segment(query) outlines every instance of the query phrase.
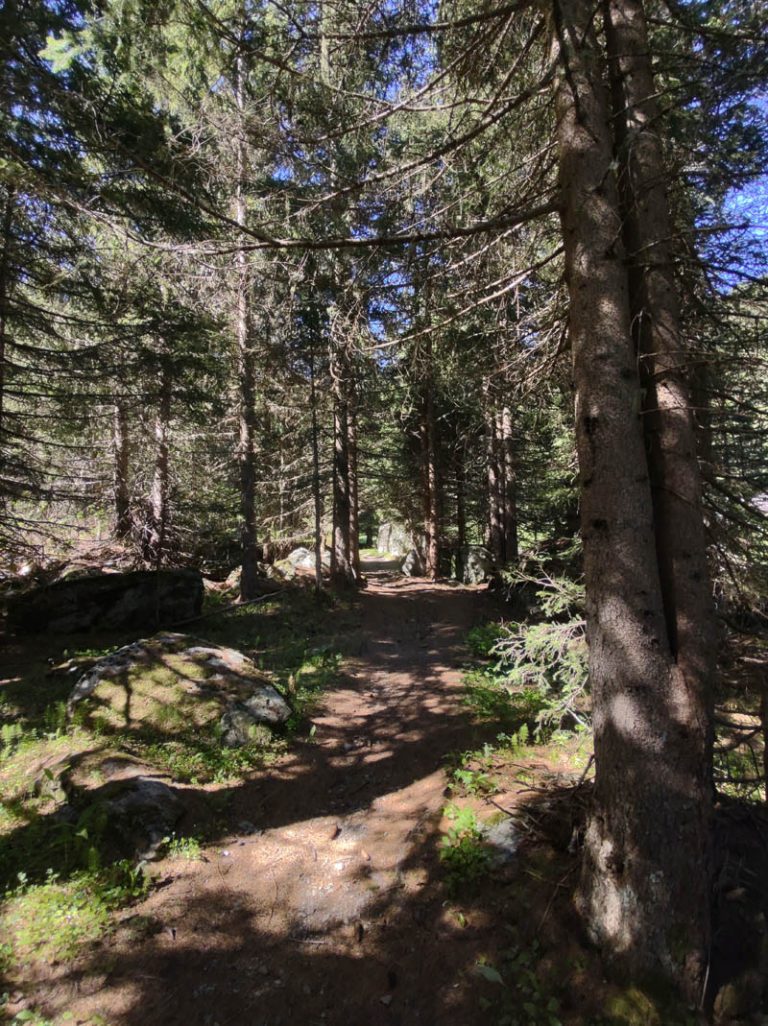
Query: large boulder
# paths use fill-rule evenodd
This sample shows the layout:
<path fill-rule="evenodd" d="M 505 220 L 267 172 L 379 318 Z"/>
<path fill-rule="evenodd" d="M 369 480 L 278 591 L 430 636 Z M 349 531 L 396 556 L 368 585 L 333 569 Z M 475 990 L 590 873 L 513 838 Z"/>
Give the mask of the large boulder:
<path fill-rule="evenodd" d="M 377 551 L 382 554 L 390 554 L 394 556 L 405 556 L 414 545 L 412 534 L 403 524 L 394 522 L 384 522 L 379 526 L 377 538 Z"/>
<path fill-rule="evenodd" d="M 193 618 L 201 613 L 204 589 L 202 576 L 196 571 L 184 569 L 139 571 L 127 573 L 103 573 L 64 580 L 14 596 L 8 601 L 8 624 L 11 629 L 20 633 L 36 633 L 45 631 L 71 633 L 96 629 L 138 629 L 176 623 Z"/>
<path fill-rule="evenodd" d="M 408 577 L 419 576 L 423 576 L 425 571 L 424 562 L 418 551 L 415 548 L 410 550 L 403 562 L 401 568 L 402 573 Z"/>
<path fill-rule="evenodd" d="M 488 580 L 493 569 L 493 562 L 490 552 L 482 546 L 476 545 L 462 547 L 459 553 L 460 561 L 461 581 L 465 584 L 480 584 Z"/>
<path fill-rule="evenodd" d="M 227 746 L 245 746 L 259 728 L 276 726 L 285 722 L 291 714 L 292 708 L 269 679 L 241 652 L 175 633 L 163 633 L 123 647 L 92 665 L 78 680 L 69 699 L 69 715 L 105 732 L 132 731 L 157 739 L 186 735 L 190 732 L 209 731 Z"/>

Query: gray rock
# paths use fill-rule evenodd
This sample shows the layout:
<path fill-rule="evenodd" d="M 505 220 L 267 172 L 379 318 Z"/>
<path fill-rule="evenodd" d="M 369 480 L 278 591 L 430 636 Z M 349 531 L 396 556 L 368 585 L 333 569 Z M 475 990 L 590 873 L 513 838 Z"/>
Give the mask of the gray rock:
<path fill-rule="evenodd" d="M 117 833 L 126 850 L 131 850 L 139 859 L 148 860 L 156 857 L 163 843 L 174 830 L 184 810 L 181 800 L 173 788 L 161 781 L 147 776 L 137 776 L 118 782 L 112 789 L 112 793 L 100 799 L 111 830 Z"/>
<path fill-rule="evenodd" d="M 422 558 L 416 549 L 411 549 L 402 564 L 401 569 L 402 573 L 408 577 L 424 575 L 424 564 Z"/>
<path fill-rule="evenodd" d="M 484 828 L 483 833 L 485 842 L 494 850 L 493 864 L 501 866 L 511 863 L 516 856 L 522 837 L 521 832 L 512 819 L 508 818 L 493 825 Z"/>
<path fill-rule="evenodd" d="M 480 584 L 488 579 L 493 568 L 493 562 L 490 552 L 482 546 L 465 546 L 459 553 L 461 565 L 461 579 L 464 584 Z"/>
<path fill-rule="evenodd" d="M 94 664 L 78 680 L 70 696 L 68 710 L 70 715 L 92 716 L 116 728 L 150 727 L 168 736 L 194 726 L 202 727 L 219 722 L 224 744 L 234 746 L 247 744 L 253 738 L 253 728 L 259 725 L 275 726 L 285 722 L 293 712 L 290 705 L 263 673 L 241 652 L 174 633 L 163 633 L 122 647 Z"/>
<path fill-rule="evenodd" d="M 304 547 L 300 547 L 295 549 L 286 557 L 288 562 L 295 568 L 300 568 L 313 569 L 315 565 L 315 553 Z"/>
<path fill-rule="evenodd" d="M 94 629 L 113 629 L 155 627 L 163 623 L 173 623 L 197 616 L 201 612 L 204 591 L 202 575 L 192 570 L 162 570 L 125 573 L 105 573 L 63 580 L 16 595 L 8 602 L 8 622 L 11 629 L 19 633 L 35 633 L 44 631 L 72 633 Z"/>

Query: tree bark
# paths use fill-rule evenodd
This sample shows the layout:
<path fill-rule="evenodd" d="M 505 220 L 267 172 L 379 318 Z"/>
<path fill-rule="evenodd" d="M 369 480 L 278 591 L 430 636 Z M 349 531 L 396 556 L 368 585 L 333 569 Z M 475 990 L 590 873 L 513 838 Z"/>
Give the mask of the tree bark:
<path fill-rule="evenodd" d="M 433 581 L 439 577 L 439 484 L 436 452 L 434 395 L 431 336 L 427 335 L 426 350 L 426 364 L 423 393 L 422 436 L 424 523 L 425 541 L 425 575 Z"/>
<path fill-rule="evenodd" d="M 315 569 L 315 588 L 318 595 L 322 589 L 322 553 L 323 547 L 322 524 L 322 502 L 320 472 L 319 437 L 315 360 L 315 351 L 311 349 L 309 359 L 312 444 L 312 486 L 314 513 Z"/>
<path fill-rule="evenodd" d="M 113 535 L 119 541 L 125 540 L 131 533 L 132 523 L 130 505 L 129 471 L 130 463 L 130 442 L 127 410 L 124 403 L 119 398 L 115 404 L 113 415 L 113 483 L 114 520 Z"/>
<path fill-rule="evenodd" d="M 361 567 L 359 537 L 360 533 L 359 514 L 358 444 L 357 417 L 357 406 L 354 386 L 354 382 L 350 380 L 349 389 L 348 416 L 347 422 L 348 434 L 349 471 L 350 524 L 349 528 L 350 542 L 350 562 L 358 583 L 361 579 Z"/>
<path fill-rule="evenodd" d="M 10 262 L 15 194 L 13 188 L 7 188 L 2 227 L 2 253 L 0 257 L 0 482 L 2 482 L 5 461 L 3 452 L 5 440 L 5 384 L 6 362 L 6 344 L 8 325 L 11 268 Z"/>
<path fill-rule="evenodd" d="M 516 463 L 511 410 L 505 406 L 499 416 L 500 423 L 499 440 L 501 451 L 501 464 L 503 472 L 502 507 L 503 545 L 504 563 L 516 562 L 519 555 L 517 508 L 517 490 Z"/>
<path fill-rule="evenodd" d="M 622 241 L 622 220 L 616 180 L 608 98 L 603 85 L 605 65 L 592 25 L 593 8 L 584 0 L 559 0 L 555 8 L 555 32 L 562 68 L 556 92 L 562 223 L 570 304 L 569 319 L 575 388 L 590 671 L 593 700 L 596 774 L 594 801 L 586 829 L 580 904 L 592 934 L 607 958 L 637 977 L 658 973 L 680 986 L 688 998 L 699 1004 L 710 942 L 708 852 L 710 795 L 699 705 L 674 654 L 668 631 L 657 545 L 657 528 L 641 412 L 641 391 L 631 322 L 632 314 Z"/>
<path fill-rule="evenodd" d="M 255 401 L 255 364 L 252 346 L 251 287 L 247 252 L 238 249 L 235 258 L 236 280 L 235 325 L 238 389 L 238 461 L 240 484 L 240 533 L 241 555 L 240 597 L 242 601 L 250 600 L 258 594 L 258 563 L 259 559 L 256 505 L 256 470 L 255 447 L 256 422 Z M 247 221 L 246 189 L 247 179 L 247 144 L 244 127 L 245 99 L 243 58 L 237 55 L 234 85 L 235 104 L 238 112 L 236 151 L 235 216 L 238 225 L 246 226 Z"/>
<path fill-rule="evenodd" d="M 351 502 L 350 498 L 349 455 L 349 409 L 347 397 L 347 371 L 346 360 L 338 358 L 338 354 L 332 354 L 331 368 L 334 406 L 333 414 L 334 440 L 333 467 L 333 542 L 331 558 L 331 580 L 336 585 L 346 586 L 354 582 L 354 572 L 351 560 L 350 529 Z"/>
<path fill-rule="evenodd" d="M 172 401 L 172 376 L 168 365 L 164 364 L 161 373 L 160 389 L 154 427 L 155 451 L 155 464 L 149 501 L 148 520 L 145 531 L 144 558 L 158 569 L 162 566 L 166 547 L 169 513 L 169 442 Z"/>
<path fill-rule="evenodd" d="M 500 566 L 504 563 L 502 504 L 502 484 L 499 460 L 499 448 L 497 436 L 496 414 L 493 407 L 489 405 L 486 421 L 486 452 L 488 507 L 488 547 L 495 565 Z"/>
<path fill-rule="evenodd" d="M 644 420 L 657 529 L 657 551 L 670 641 L 676 661 L 685 676 L 703 725 L 709 722 L 716 634 L 702 513 L 697 437 L 690 399 L 671 244 L 674 230 L 665 186 L 666 170 L 659 130 L 659 111 L 649 53 L 649 43 L 642 0 L 606 0 L 605 20 L 614 99 L 614 120 L 618 143 L 624 235 L 628 253 L 633 326 L 645 390 Z"/>
<path fill-rule="evenodd" d="M 467 543 L 466 496 L 466 485 L 465 452 L 463 446 L 457 446 L 456 453 L 456 514 L 457 536 L 456 576 L 459 581 L 463 581 L 464 567 L 464 553 Z"/>

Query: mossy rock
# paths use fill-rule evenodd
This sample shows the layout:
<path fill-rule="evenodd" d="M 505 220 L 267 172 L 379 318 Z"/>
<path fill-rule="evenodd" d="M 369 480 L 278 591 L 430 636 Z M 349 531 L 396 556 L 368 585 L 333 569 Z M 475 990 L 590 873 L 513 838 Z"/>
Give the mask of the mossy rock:
<path fill-rule="evenodd" d="M 286 722 L 293 709 L 266 676 L 241 652 L 179 634 L 164 633 L 123 647 L 93 665 L 76 684 L 68 704 L 69 715 L 91 729 L 108 733 L 133 733 L 171 739 L 214 728 L 219 731 L 224 744 L 234 746 L 248 744 L 251 738 L 251 727 L 262 724 L 273 726 Z"/>

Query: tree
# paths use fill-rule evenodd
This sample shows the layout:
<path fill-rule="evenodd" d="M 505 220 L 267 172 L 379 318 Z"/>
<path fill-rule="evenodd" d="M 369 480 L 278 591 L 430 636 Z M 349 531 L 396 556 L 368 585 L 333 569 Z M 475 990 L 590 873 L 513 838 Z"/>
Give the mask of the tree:
<path fill-rule="evenodd" d="M 697 603 L 707 583 L 698 551 L 680 567 L 680 530 L 694 518 L 696 530 L 689 545 L 702 537 L 701 509 L 694 483 L 684 514 L 668 501 L 653 503 L 659 455 L 646 445 L 654 421 L 688 422 L 689 406 L 678 396 L 667 411 L 659 397 L 653 419 L 642 416 L 632 300 L 621 236 L 623 219 L 616 176 L 609 100 L 604 84 L 605 58 L 594 28 L 592 8 L 581 0 L 569 0 L 555 7 L 555 37 L 561 64 L 556 96 L 563 234 L 575 387 L 590 670 L 594 715 L 596 776 L 594 806 L 587 826 L 581 900 L 590 929 L 610 957 L 625 964 L 635 976 L 654 970 L 674 979 L 697 1004 L 702 998 L 710 939 L 711 663 L 706 646 L 700 663 L 687 647 L 707 630 L 706 606 L 682 606 L 685 588 L 696 587 Z M 664 257 L 657 225 L 649 221 L 648 183 L 643 179 L 641 195 L 633 195 L 633 221 L 652 243 L 650 259 L 661 261 L 643 275 L 642 317 L 655 330 L 668 330 Z M 688 436 L 674 441 L 676 457 L 685 461 L 686 476 L 696 481 L 695 456 Z M 630 102 L 629 116 L 639 116 L 652 95 L 639 84 L 643 94 Z M 668 364 L 655 380 L 662 386 L 670 380 Z M 612 19 L 628 11 L 614 0 Z M 652 197 L 663 211 L 664 197 Z M 668 477 L 661 489 L 676 487 Z"/>

